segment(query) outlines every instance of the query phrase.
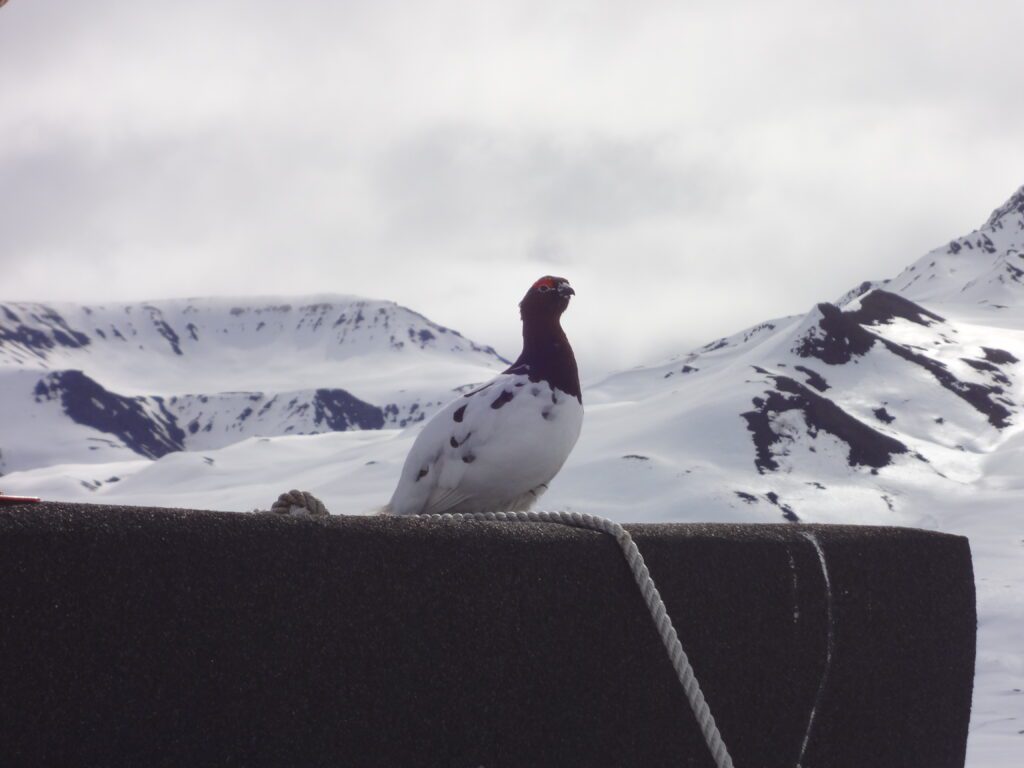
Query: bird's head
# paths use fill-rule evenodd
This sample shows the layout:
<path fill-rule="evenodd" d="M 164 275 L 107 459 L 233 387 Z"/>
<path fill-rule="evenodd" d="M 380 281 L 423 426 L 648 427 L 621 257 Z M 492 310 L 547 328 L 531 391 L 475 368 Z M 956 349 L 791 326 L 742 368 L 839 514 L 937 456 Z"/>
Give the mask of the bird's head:
<path fill-rule="evenodd" d="M 527 316 L 534 317 L 549 317 L 558 318 L 567 308 L 571 296 L 576 294 L 565 278 L 548 275 L 540 278 L 533 284 L 520 303 L 521 315 L 525 320 Z"/>

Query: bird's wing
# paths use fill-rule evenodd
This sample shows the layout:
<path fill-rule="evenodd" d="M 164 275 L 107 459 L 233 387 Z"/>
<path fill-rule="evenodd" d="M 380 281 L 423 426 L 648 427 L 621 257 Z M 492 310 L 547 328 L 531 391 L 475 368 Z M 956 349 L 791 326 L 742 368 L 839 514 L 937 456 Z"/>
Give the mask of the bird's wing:
<path fill-rule="evenodd" d="M 487 384 L 455 400 L 439 412 L 428 422 L 414 442 L 404 465 L 399 484 L 389 505 L 395 514 L 416 514 L 446 512 L 470 498 L 463 484 L 463 478 L 474 471 L 474 450 L 494 437 L 500 414 L 491 406 L 507 389 L 510 393 L 521 376 L 502 374 Z"/>

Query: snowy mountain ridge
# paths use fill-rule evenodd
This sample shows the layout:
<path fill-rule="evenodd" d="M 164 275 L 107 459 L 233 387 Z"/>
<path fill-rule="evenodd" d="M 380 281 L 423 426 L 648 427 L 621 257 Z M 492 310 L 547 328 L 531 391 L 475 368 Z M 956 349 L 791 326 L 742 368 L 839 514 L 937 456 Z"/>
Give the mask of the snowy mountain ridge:
<path fill-rule="evenodd" d="M 387 352 L 413 351 L 428 356 L 447 353 L 465 353 L 488 362 L 501 360 L 496 352 L 395 303 L 348 296 L 328 295 L 286 300 L 280 297 L 210 298 L 99 305 L 0 303 L 0 366 L 39 369 L 87 368 L 101 380 L 106 375 L 119 377 L 123 386 L 140 390 L 126 394 L 194 394 L 196 390 L 227 391 L 254 388 L 273 389 L 294 381 L 294 373 L 275 361 L 291 362 L 299 352 L 307 363 L 335 363 Z M 258 367 L 249 358 L 256 349 L 264 364 Z M 179 377 L 187 371 L 187 382 Z M 233 366 L 237 361 L 251 364 Z"/>
<path fill-rule="evenodd" d="M 456 386 L 488 378 L 506 363 L 496 352 L 397 304 L 342 296 L 315 296 L 292 302 L 275 299 L 197 299 L 98 306 L 14 303 L 0 305 L 0 410 L 5 428 L 0 437 L 1 471 L 72 461 L 110 461 L 137 455 L 155 459 L 174 451 L 219 448 L 246 437 L 312 433 L 348 429 L 378 429 L 417 421 L 448 400 Z M 48 452 L 38 444 L 39 424 L 45 424 L 51 447 Z"/>
<path fill-rule="evenodd" d="M 1020 297 L 1020 287 L 1024 282 L 1024 187 L 1020 187 L 1005 204 L 995 209 L 980 228 L 931 251 L 908 266 L 894 278 L 875 282 L 866 281 L 836 301 L 839 307 L 874 288 L 882 287 L 916 301 L 967 304 L 975 303 L 1002 308 L 1013 305 Z"/>

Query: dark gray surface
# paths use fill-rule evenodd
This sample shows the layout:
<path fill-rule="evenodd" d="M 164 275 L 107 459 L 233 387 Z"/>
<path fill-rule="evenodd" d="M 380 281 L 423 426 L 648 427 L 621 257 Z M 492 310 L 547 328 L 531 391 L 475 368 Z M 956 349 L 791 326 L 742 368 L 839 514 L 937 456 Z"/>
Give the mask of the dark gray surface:
<path fill-rule="evenodd" d="M 322 522 L 262 515 L 58 504 L 0 508 L 0 762 L 5 766 L 487 766 L 711 766 L 711 761 L 640 596 L 614 541 L 604 535 L 543 524 L 447 523 L 414 519 L 334 517 Z M 737 768 L 795 765 L 817 701 L 803 767 L 962 766 L 972 690 L 975 630 L 974 588 L 967 539 L 909 529 L 788 525 L 629 525 L 669 609 Z M 828 603 L 819 558 L 806 533 L 813 532 L 826 555 L 832 590 L 832 657 L 826 674 Z"/>

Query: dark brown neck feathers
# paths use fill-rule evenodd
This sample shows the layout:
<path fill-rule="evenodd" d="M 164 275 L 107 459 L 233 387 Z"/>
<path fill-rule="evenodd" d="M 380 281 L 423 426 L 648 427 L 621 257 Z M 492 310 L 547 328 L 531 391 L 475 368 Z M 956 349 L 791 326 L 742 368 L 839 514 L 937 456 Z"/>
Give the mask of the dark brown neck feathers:
<path fill-rule="evenodd" d="M 575 397 L 582 403 L 582 398 L 577 366 L 573 351 L 556 315 L 534 315 L 523 313 L 523 351 L 506 373 L 527 374 L 531 382 L 546 381 L 553 387 Z"/>

